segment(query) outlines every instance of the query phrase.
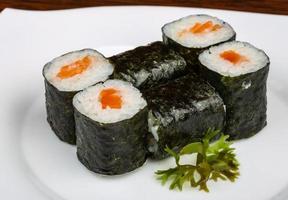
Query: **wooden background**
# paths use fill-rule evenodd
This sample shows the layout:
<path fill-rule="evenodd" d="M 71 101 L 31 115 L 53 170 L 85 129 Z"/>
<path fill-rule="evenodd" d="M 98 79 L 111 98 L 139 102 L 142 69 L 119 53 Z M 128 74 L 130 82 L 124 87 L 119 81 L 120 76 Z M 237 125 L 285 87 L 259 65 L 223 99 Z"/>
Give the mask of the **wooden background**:
<path fill-rule="evenodd" d="M 288 0 L 153 0 L 144 0 L 140 1 L 134 0 L 28 0 L 24 1 L 18 0 L 0 0 L 0 11 L 5 8 L 8 7 L 25 9 L 46 10 L 57 9 L 74 8 L 95 6 L 126 5 L 152 5 L 175 6 L 196 7 L 209 8 L 226 9 L 244 11 L 257 12 L 264 13 L 281 14 L 288 15 Z"/>

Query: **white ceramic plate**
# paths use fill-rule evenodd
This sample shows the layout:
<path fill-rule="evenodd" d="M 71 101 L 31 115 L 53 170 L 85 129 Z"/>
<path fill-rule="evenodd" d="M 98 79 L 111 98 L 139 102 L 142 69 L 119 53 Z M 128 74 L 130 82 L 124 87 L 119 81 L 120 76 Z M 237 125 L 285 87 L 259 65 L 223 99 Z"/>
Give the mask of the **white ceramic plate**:
<path fill-rule="evenodd" d="M 70 200 L 83 199 L 87 200 L 104 199 L 132 200 L 153 199 L 236 200 L 283 200 L 288 199 L 288 162 L 287 158 L 288 146 L 288 133 L 287 129 L 288 119 L 288 70 L 287 53 L 288 17 L 217 10 L 186 8 L 156 7 L 101 7 L 95 8 L 60 11 L 37 12 L 6 9 L 0 15 L 0 88 L 1 92 L 0 133 L 0 199 L 6 199 L 38 200 L 45 199 L 65 199 Z M 167 186 L 163 187 L 155 178 L 153 174 L 155 170 L 171 167 L 173 163 L 171 159 L 159 162 L 147 161 L 143 167 L 126 175 L 114 177 L 105 177 L 91 173 L 79 163 L 75 155 L 76 147 L 60 142 L 54 135 L 46 122 L 44 103 L 44 90 L 43 79 L 41 74 L 42 66 L 53 58 L 66 52 L 88 47 L 97 49 L 108 56 L 121 51 L 156 40 L 161 40 L 161 26 L 165 23 L 183 16 L 198 13 L 205 13 L 219 17 L 230 23 L 237 32 L 238 39 L 250 42 L 256 46 L 265 50 L 271 59 L 271 67 L 268 83 L 268 126 L 256 136 L 236 143 L 237 152 L 241 165 L 240 170 L 241 176 L 235 183 L 223 182 L 209 184 L 210 193 L 200 192 L 194 189 L 186 188 L 181 192 L 169 191 Z"/>

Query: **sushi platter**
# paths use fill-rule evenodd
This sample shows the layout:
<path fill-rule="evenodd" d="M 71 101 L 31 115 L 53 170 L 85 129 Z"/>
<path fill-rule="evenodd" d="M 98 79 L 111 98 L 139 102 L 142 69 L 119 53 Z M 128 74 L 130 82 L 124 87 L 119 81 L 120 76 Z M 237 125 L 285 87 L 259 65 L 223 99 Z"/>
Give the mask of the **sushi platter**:
<path fill-rule="evenodd" d="M 288 33 L 288 17 L 206 9 L 162 7 L 100 7 L 93 8 L 43 12 L 6 9 L 0 15 L 0 26 L 6 28 L 0 34 L 1 66 L 5 66 L 1 84 L 3 94 L 2 103 L 4 107 L 1 116 L 6 123 L 2 126 L 1 145 L 4 163 L 0 168 L 1 174 L 0 190 L 7 199 L 16 199 L 21 195 L 23 199 L 124 199 L 149 199 L 153 198 L 178 199 L 251 199 L 284 200 L 288 198 L 288 163 L 285 157 L 288 150 L 286 129 L 288 105 L 287 59 L 285 59 L 285 42 L 281 41 Z M 283 25 L 283 30 L 277 38 L 273 37 L 279 24 Z M 13 183 L 21 188 L 19 194 L 11 193 Z M 270 21 L 273 27 L 267 28 L 263 21 Z"/>

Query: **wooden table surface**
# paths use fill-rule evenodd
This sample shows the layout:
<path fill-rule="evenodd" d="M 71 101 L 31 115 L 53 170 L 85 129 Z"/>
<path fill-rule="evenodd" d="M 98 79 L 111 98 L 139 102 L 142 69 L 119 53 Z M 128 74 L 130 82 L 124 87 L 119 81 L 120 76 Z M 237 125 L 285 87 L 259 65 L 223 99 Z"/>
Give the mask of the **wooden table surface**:
<path fill-rule="evenodd" d="M 62 9 L 69 8 L 89 7 L 94 6 L 104 6 L 127 5 L 151 5 L 174 6 L 196 7 L 207 8 L 212 8 L 245 11 L 265 13 L 280 14 L 288 15 L 288 0 L 144 0 L 140 1 L 134 0 L 56 0 L 25 0 L 27 1 L 19 0 L 0 0 L 0 11 L 3 9 L 8 7 L 25 9 L 42 10 Z"/>

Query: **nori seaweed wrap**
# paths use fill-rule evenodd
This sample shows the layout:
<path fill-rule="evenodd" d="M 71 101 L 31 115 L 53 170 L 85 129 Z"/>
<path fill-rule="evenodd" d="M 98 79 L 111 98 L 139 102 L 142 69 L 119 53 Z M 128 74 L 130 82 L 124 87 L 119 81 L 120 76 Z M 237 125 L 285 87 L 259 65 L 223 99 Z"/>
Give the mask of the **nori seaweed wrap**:
<path fill-rule="evenodd" d="M 73 102 L 75 109 L 75 113 L 76 133 L 77 139 L 76 143 L 77 147 L 77 155 L 80 162 L 90 170 L 97 173 L 108 175 L 113 175 L 122 174 L 133 170 L 143 165 L 146 161 L 147 153 L 145 142 L 145 138 L 148 130 L 147 125 L 147 104 L 141 93 L 129 83 L 119 80 L 109 80 L 104 83 L 99 84 L 90 87 L 75 95 Z"/>
<path fill-rule="evenodd" d="M 54 59 L 43 67 L 43 73 L 45 85 L 45 95 L 47 116 L 47 120 L 55 134 L 57 135 L 59 139 L 70 144 L 76 144 L 74 115 L 74 109 L 72 103 L 72 99 L 77 92 L 89 86 L 105 80 L 113 73 L 113 67 L 103 55 L 96 51 L 91 49 L 85 49 L 68 53 Z"/>
<path fill-rule="evenodd" d="M 191 15 L 177 20 L 166 24 L 162 28 L 162 32 L 163 42 L 184 57 L 186 61 L 189 68 L 197 72 L 199 67 L 198 66 L 198 55 L 204 50 L 208 48 L 213 45 L 219 44 L 225 42 L 235 40 L 236 34 L 232 27 L 227 23 L 215 17 L 210 16 L 201 14 L 202 15 Z"/>
<path fill-rule="evenodd" d="M 200 71 L 201 75 L 212 85 L 213 85 L 220 94 L 224 101 L 226 108 L 226 126 L 224 132 L 230 135 L 230 139 L 234 140 L 251 137 L 261 130 L 267 124 L 266 119 L 267 102 L 266 91 L 266 85 L 270 62 L 268 57 L 263 51 L 256 48 L 248 43 L 238 42 L 229 42 L 213 47 L 200 54 L 199 59 L 201 64 Z"/>
<path fill-rule="evenodd" d="M 205 132 L 210 128 L 218 129 L 222 130 L 225 120 L 225 113 L 223 101 L 212 86 L 195 74 L 192 73 L 146 91 L 145 94 L 148 104 L 148 120 L 149 134 L 147 139 L 148 151 L 150 152 L 150 156 L 155 159 L 163 159 L 169 155 L 163 149 L 167 146 L 177 152 L 184 146 L 192 142 L 198 141 L 203 138 Z"/>
<path fill-rule="evenodd" d="M 76 92 L 70 92 L 60 91 L 52 85 L 45 79 L 45 96 L 46 102 L 47 120 L 55 134 L 57 135 L 59 139 L 70 144 L 76 144 L 75 127 L 74 116 L 73 109 L 72 100 Z"/>
<path fill-rule="evenodd" d="M 134 86 L 142 91 L 149 88 L 153 87 L 172 79 L 176 78 L 185 74 L 186 72 L 186 63 L 184 59 L 177 53 L 174 50 L 170 49 L 165 45 L 159 41 L 158 42 L 154 42 L 146 46 L 141 46 L 134 49 L 119 54 L 111 57 L 110 60 L 115 66 L 115 69 L 113 75 L 114 79 L 119 79 L 131 82 Z"/>

